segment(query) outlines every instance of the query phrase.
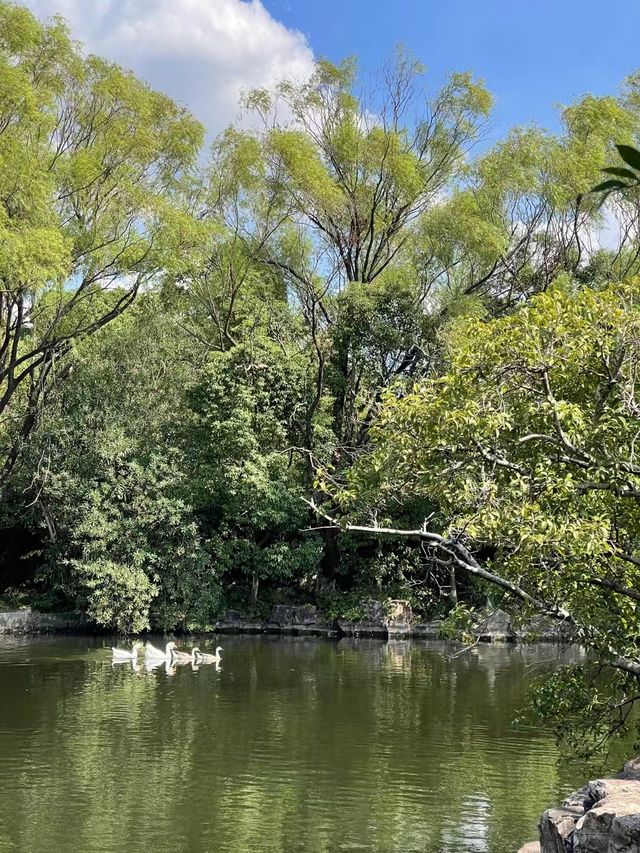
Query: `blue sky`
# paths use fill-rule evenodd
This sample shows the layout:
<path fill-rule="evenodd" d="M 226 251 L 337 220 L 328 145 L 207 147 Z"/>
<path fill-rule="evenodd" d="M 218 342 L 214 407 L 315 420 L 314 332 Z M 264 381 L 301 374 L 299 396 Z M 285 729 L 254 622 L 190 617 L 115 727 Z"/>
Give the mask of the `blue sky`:
<path fill-rule="evenodd" d="M 590 0 L 509 0 L 350 0 L 22 0 L 41 17 L 61 13 L 70 21 L 74 34 L 85 42 L 88 49 L 124 64 L 187 105 L 215 132 L 237 117 L 239 93 L 257 85 L 272 85 L 283 76 L 303 77 L 311 69 L 314 55 L 339 60 L 350 53 L 359 56 L 365 76 L 379 67 L 398 42 L 403 43 L 427 65 L 435 89 L 451 71 L 471 69 L 484 80 L 497 101 L 487 143 L 501 137 L 516 123 L 536 122 L 551 129 L 558 128 L 554 105 L 570 103 L 585 92 L 600 94 L 615 93 L 624 77 L 640 66 L 640 0 L 623 0 L 607 5 Z"/>
<path fill-rule="evenodd" d="M 426 64 L 435 83 L 440 83 L 449 71 L 471 69 L 483 78 L 496 98 L 496 111 L 492 135 L 501 135 L 513 124 L 535 121 L 549 128 L 557 127 L 554 104 L 568 104 L 583 93 L 606 94 L 616 92 L 622 79 L 640 66 L 640 1 L 624 0 L 609 4 L 588 0 L 474 0 L 394 0 L 264 0 L 272 16 L 305 35 L 315 53 L 336 60 L 352 52 L 359 56 L 364 70 L 374 69 L 397 42 L 402 42 Z"/>

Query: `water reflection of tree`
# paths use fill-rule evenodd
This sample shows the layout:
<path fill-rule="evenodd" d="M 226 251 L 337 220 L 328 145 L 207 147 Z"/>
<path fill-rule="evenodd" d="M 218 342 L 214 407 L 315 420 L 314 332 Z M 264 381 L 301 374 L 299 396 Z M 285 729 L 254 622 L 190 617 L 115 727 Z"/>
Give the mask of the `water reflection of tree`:
<path fill-rule="evenodd" d="M 1 730 L 21 731 L 21 750 L 36 762 L 15 775 L 4 773 L 0 781 L 7 836 L 19 850 L 135 850 L 324 851 L 369 844 L 376 851 L 513 850 L 531 829 L 533 818 L 557 796 L 556 752 L 550 739 L 541 732 L 515 732 L 511 726 L 514 710 L 524 704 L 526 652 L 488 647 L 450 661 L 435 649 L 412 644 L 328 643 L 300 640 L 266 642 L 227 639 L 222 673 L 206 667 L 194 674 L 187 666 L 171 677 L 162 672 L 147 674 L 83 661 L 11 670 L 11 692 L 25 727 L 0 711 Z M 18 695 L 27 685 L 32 693 L 30 701 Z"/>

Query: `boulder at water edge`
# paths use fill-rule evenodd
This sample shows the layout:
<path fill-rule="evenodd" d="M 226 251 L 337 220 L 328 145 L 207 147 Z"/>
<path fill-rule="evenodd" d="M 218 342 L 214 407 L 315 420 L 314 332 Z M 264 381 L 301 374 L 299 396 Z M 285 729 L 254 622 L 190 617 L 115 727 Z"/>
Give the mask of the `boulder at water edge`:
<path fill-rule="evenodd" d="M 594 780 L 569 796 L 560 807 L 544 811 L 539 826 L 540 836 L 539 853 L 640 853 L 640 760 L 635 759 L 627 764 L 618 778 Z M 519 853 L 534 853 L 537 848 L 525 846 Z"/>

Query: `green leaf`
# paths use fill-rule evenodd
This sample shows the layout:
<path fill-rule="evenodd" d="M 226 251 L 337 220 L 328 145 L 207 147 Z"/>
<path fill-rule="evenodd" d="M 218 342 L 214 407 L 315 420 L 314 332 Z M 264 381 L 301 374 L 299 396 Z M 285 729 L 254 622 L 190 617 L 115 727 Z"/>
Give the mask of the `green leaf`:
<path fill-rule="evenodd" d="M 623 167 L 609 167 L 601 170 L 602 172 L 624 178 L 634 181 L 640 180 L 640 176 L 631 170 Z"/>
<path fill-rule="evenodd" d="M 592 192 L 610 191 L 616 189 L 621 189 L 626 188 L 630 185 L 618 180 L 610 179 L 599 184 L 592 188 Z"/>
<path fill-rule="evenodd" d="M 624 161 L 636 171 L 640 171 L 640 151 L 634 147 L 627 145 L 616 145 L 617 150 Z"/>

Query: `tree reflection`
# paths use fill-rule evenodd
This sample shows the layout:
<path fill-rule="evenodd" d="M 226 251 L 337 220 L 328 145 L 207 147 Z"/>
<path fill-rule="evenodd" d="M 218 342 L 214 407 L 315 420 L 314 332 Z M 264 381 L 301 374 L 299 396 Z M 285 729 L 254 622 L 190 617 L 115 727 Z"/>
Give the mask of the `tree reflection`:
<path fill-rule="evenodd" d="M 444 852 L 512 850 L 534 833 L 538 813 L 582 779 L 558 771 L 556 746 L 545 732 L 532 729 L 515 730 L 510 721 L 525 702 L 529 671 L 551 666 L 549 650 L 480 647 L 452 660 L 444 645 L 355 641 L 331 643 L 306 639 L 228 639 L 224 667 L 113 667 L 96 651 L 77 658 L 68 649 L 25 666 L 0 663 L 5 696 L 0 706 L 0 754 L 2 758 L 0 848 L 101 851 L 162 850 L 273 851 L 359 849 Z"/>

